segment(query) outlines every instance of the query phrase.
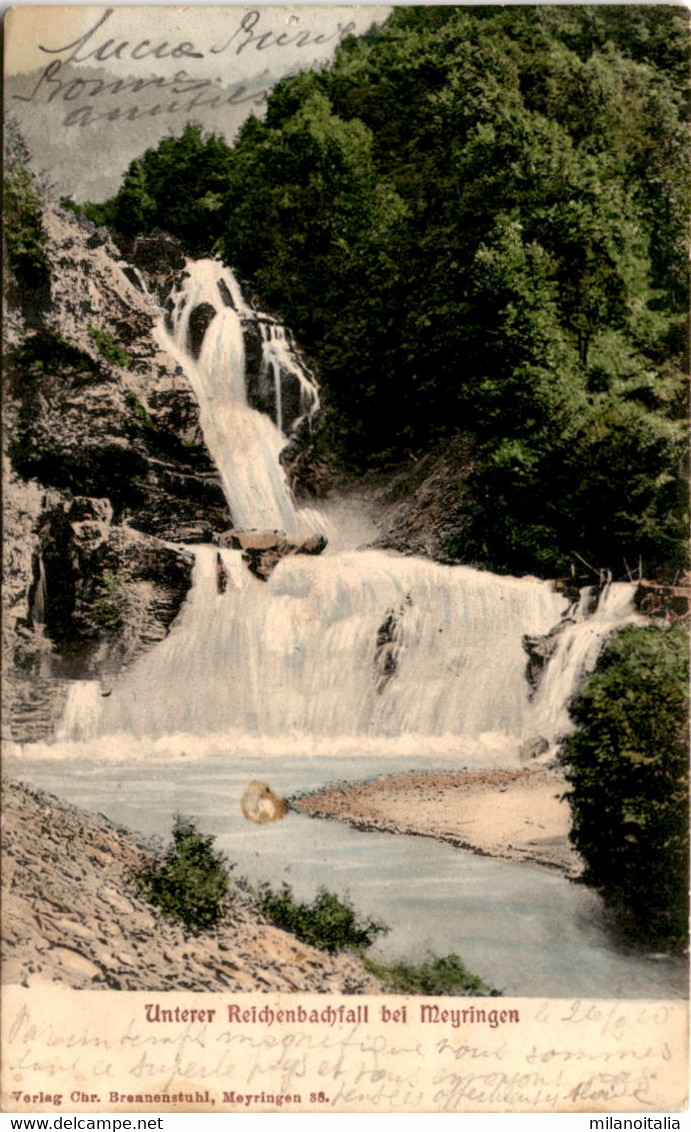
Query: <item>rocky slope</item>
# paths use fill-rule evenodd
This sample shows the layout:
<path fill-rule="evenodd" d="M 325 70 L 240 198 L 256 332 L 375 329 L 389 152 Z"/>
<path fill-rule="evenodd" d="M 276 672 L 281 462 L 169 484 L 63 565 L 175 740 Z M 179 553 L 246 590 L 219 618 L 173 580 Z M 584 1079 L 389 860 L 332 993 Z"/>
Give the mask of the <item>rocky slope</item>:
<path fill-rule="evenodd" d="M 127 522 L 145 532 L 165 537 L 176 534 L 193 542 L 230 523 L 215 469 L 207 454 L 199 426 L 199 408 L 179 365 L 159 347 L 151 332 L 157 317 L 157 300 L 145 292 L 144 276 L 125 262 L 106 232 L 49 203 L 44 206 L 45 251 L 51 270 L 50 294 L 37 325 L 11 328 L 8 344 L 10 462 L 21 476 L 75 494 L 110 498 L 117 522 Z"/>
<path fill-rule="evenodd" d="M 377 545 L 408 554 L 418 554 L 443 563 L 457 562 L 455 547 L 467 523 L 467 495 L 464 484 L 473 467 L 473 442 L 471 437 L 458 436 L 439 449 L 428 453 L 416 463 L 396 475 L 376 493 L 377 519 L 383 533 Z"/>
<path fill-rule="evenodd" d="M 380 986 L 354 957 L 345 954 L 329 956 L 265 922 L 240 890 L 233 889 L 225 918 L 217 928 L 196 936 L 161 915 L 140 897 L 133 873 L 150 858 L 150 851 L 131 835 L 103 818 L 80 811 L 51 796 L 13 783 L 3 790 L 2 963 L 4 981 L 32 987 L 54 981 L 77 989 L 282 991 L 376 993 Z"/>
<path fill-rule="evenodd" d="M 158 315 L 156 289 L 185 265 L 178 249 L 158 254 L 149 275 L 125 263 L 106 232 L 47 201 L 41 201 L 41 244 L 49 285 L 31 288 L 31 278 L 16 286 L 10 269 L 6 296 L 3 476 L 4 709 L 5 733 L 20 741 L 49 737 L 61 710 L 65 679 L 109 673 L 127 663 L 164 636 L 189 588 L 193 558 L 178 544 L 208 540 L 232 522 L 214 465 L 207 452 L 199 425 L 199 406 L 179 365 L 157 343 L 151 332 Z"/>

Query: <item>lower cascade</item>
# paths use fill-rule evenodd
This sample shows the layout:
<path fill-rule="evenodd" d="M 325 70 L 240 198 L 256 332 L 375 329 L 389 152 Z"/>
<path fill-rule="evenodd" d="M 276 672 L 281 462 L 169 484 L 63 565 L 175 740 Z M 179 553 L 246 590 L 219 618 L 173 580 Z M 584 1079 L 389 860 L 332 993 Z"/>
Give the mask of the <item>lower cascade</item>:
<path fill-rule="evenodd" d="M 318 405 L 317 389 L 282 326 L 247 305 L 232 274 L 215 260 L 191 263 L 157 333 L 161 344 L 174 354 L 196 392 L 207 444 L 218 466 L 236 528 L 279 530 L 289 535 L 326 534 L 328 549 L 319 557 L 292 555 L 281 560 L 265 582 L 251 575 L 239 550 L 196 545 L 194 579 L 185 605 L 167 638 L 116 680 L 106 698 L 96 682 L 73 683 L 57 738 L 76 741 L 126 733 L 138 737 L 224 735 L 228 752 L 240 752 L 259 737 L 327 754 L 348 746 L 365 752 L 381 742 L 393 752 L 459 753 L 464 739 L 483 737 L 508 743 L 515 754 L 524 739 L 539 736 L 551 742 L 569 728 L 568 705 L 584 674 L 593 668 L 606 635 L 632 617 L 633 585 L 612 584 L 597 595 L 586 589 L 575 604 L 549 582 L 509 577 L 356 546 L 363 540 L 363 522 L 342 522 L 318 508 L 296 509 L 278 458 L 288 439 L 281 428 L 295 428 Z M 530 689 L 523 638 L 547 635 L 564 621 L 536 691 Z"/>

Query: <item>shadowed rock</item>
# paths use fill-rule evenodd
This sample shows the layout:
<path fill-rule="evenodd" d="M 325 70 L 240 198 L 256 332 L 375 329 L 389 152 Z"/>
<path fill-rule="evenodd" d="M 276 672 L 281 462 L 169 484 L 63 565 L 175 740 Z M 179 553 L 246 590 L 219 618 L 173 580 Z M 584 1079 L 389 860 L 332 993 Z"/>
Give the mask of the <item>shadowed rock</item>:
<path fill-rule="evenodd" d="M 200 303 L 192 312 L 189 319 L 189 339 L 188 343 L 190 351 L 195 359 L 199 357 L 201 350 L 205 333 L 217 313 L 214 307 L 209 303 Z"/>
<path fill-rule="evenodd" d="M 574 623 L 573 618 L 564 618 L 546 634 L 538 636 L 523 635 L 522 644 L 529 658 L 526 670 L 526 678 L 531 689 L 530 698 L 531 700 L 538 688 L 546 667 L 556 649 L 560 636 L 566 628 Z"/>

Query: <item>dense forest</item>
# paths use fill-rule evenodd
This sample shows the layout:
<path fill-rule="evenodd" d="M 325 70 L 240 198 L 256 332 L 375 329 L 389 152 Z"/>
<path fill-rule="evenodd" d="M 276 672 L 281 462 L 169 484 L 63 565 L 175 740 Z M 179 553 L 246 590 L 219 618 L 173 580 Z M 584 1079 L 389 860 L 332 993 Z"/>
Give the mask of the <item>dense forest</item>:
<path fill-rule="evenodd" d="M 289 326 L 317 365 L 326 407 L 314 448 L 348 476 L 390 471 L 463 441 L 456 488 L 463 519 L 447 550 L 455 559 L 513 572 L 565 573 L 575 561 L 609 569 L 620 578 L 642 567 L 649 576 L 670 577 L 685 566 L 686 528 L 685 449 L 689 178 L 689 15 L 682 6 L 409 7 L 396 9 L 384 25 L 343 43 L 330 67 L 289 78 L 274 88 L 263 119 L 248 118 L 234 146 L 192 124 L 131 163 L 118 194 L 106 203 L 81 205 L 91 220 L 111 226 L 125 245 L 139 232 L 159 229 L 177 236 L 191 255 L 219 254 Z"/>

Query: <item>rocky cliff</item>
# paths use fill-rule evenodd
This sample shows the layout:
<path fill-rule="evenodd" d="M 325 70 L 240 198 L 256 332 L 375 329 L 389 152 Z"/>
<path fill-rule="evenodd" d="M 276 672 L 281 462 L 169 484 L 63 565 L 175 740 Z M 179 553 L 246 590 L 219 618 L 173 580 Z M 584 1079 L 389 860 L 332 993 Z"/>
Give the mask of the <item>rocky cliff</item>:
<path fill-rule="evenodd" d="M 60 711 L 65 679 L 112 672 L 164 637 L 189 588 L 193 558 L 180 544 L 204 541 L 233 525 L 215 468 L 205 448 L 199 424 L 199 406 L 178 364 L 157 343 L 151 331 L 158 317 L 159 288 L 185 264 L 174 248 L 143 270 L 125 262 L 107 233 L 56 205 L 43 201 L 40 235 L 43 270 L 15 280 L 10 260 L 5 314 L 4 459 L 4 579 L 5 731 L 18 741 L 50 736 Z"/>

